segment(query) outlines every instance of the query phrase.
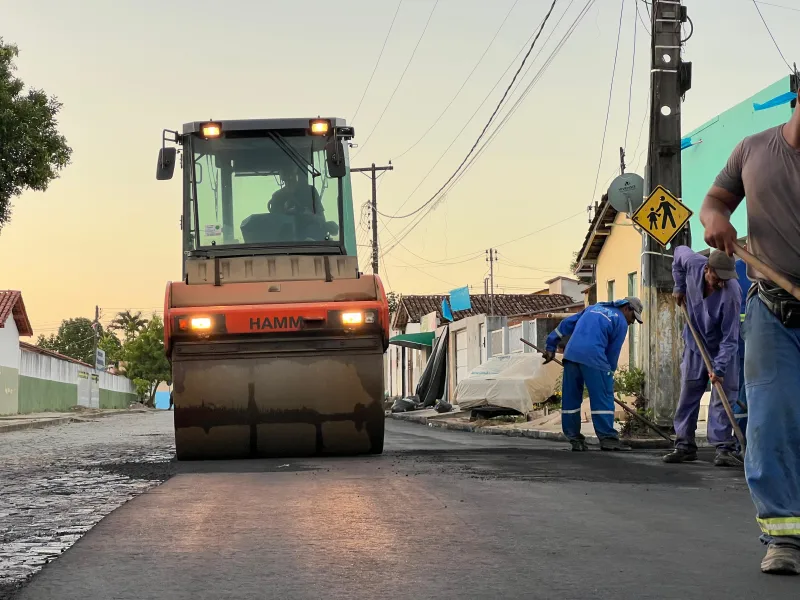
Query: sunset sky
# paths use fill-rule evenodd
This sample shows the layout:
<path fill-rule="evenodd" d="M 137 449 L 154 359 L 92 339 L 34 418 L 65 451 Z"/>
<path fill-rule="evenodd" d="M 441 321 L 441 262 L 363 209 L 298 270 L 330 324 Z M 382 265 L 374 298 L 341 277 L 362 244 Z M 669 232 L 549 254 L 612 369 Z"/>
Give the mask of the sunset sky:
<path fill-rule="evenodd" d="M 176 129 L 189 120 L 330 115 L 352 120 L 398 6 L 397 0 L 228 0 L 224 2 L 177 0 L 0 0 L 0 37 L 19 46 L 18 77 L 64 102 L 59 125 L 74 151 L 71 164 L 45 193 L 26 193 L 14 200 L 13 220 L 0 232 L 0 289 L 21 289 L 36 333 L 53 333 L 63 317 L 92 316 L 96 304 L 102 308 L 105 322 L 120 309 L 161 310 L 166 281 L 180 277 L 180 181 L 156 182 L 155 161 L 163 127 Z M 649 70 L 649 37 L 638 21 L 635 69 L 631 78 L 636 1 L 625 1 L 608 133 L 595 189 L 622 0 L 598 0 L 485 153 L 428 217 L 383 258 L 382 275 L 389 288 L 402 293 L 438 293 L 467 284 L 483 288 L 485 248 L 498 247 L 497 288 L 507 292 L 534 291 L 555 274 L 564 274 L 587 229 L 586 207 L 603 191 L 618 168 L 618 147 L 626 145 L 630 169 L 643 173 L 647 132 L 644 126 Z M 405 0 L 401 5 L 383 56 L 354 123 L 359 148 L 351 152 L 353 166 L 393 163 L 396 169 L 380 179 L 379 208 L 385 214 L 403 214 L 417 208 L 445 182 L 475 141 L 519 63 L 519 54 L 549 8 L 552 0 Z M 693 86 L 683 107 L 685 132 L 788 73 L 751 0 L 687 0 L 695 29 L 684 56 L 694 64 Z M 587 0 L 559 0 L 508 108 L 543 65 Z M 800 58 L 800 0 L 779 0 L 758 4 L 788 61 Z M 455 101 L 425 137 L 407 153 L 455 96 L 507 16 L 504 26 Z M 388 248 L 409 220 L 387 220 L 380 230 L 381 244 Z M 356 215 L 370 194 L 369 180 L 354 174 Z M 421 185 L 421 181 L 460 132 L 456 141 Z M 370 233 L 358 226 L 359 243 L 367 244 Z M 363 247 L 361 266 L 367 272 L 369 250 Z M 485 105 L 477 108 L 500 78 Z M 644 3 L 637 4 L 647 22 Z"/>

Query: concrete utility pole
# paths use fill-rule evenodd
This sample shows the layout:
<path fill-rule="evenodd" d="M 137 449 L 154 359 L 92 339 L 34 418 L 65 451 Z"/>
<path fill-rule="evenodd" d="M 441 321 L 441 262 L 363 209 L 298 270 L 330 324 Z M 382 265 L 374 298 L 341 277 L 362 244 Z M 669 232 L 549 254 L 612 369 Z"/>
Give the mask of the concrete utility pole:
<path fill-rule="evenodd" d="M 99 335 L 99 306 L 96 305 L 95 310 L 95 318 L 92 327 L 94 335 L 93 365 L 96 369 L 97 361 L 97 354 Z"/>
<path fill-rule="evenodd" d="M 490 316 L 494 316 L 494 287 L 493 264 L 497 259 L 497 253 L 495 249 L 491 248 L 486 251 L 487 257 L 486 259 L 489 264 L 489 294 Z"/>
<path fill-rule="evenodd" d="M 653 0 L 651 18 L 652 31 L 651 54 L 651 110 L 648 160 L 645 178 L 645 196 L 659 184 L 681 199 L 681 98 L 691 86 L 691 64 L 681 61 L 681 24 L 687 20 L 686 9 L 679 0 Z M 682 350 L 681 328 L 683 323 L 678 309 L 672 297 L 672 249 L 679 245 L 691 245 L 691 238 L 688 224 L 674 239 L 670 250 L 666 250 L 648 236 L 643 234 L 642 273 L 642 299 L 644 306 L 642 365 L 645 372 L 645 395 L 657 423 L 661 425 L 671 424 L 680 394 L 680 365 Z"/>
<path fill-rule="evenodd" d="M 366 172 L 370 173 L 372 189 L 371 211 L 372 229 L 372 268 L 373 274 L 378 274 L 379 263 L 378 240 L 377 234 L 378 224 L 377 199 L 377 186 L 376 184 L 378 171 L 392 171 L 393 167 L 390 162 L 388 166 L 376 167 L 375 163 L 372 163 L 371 167 L 359 168 L 351 168 L 351 172 Z"/>

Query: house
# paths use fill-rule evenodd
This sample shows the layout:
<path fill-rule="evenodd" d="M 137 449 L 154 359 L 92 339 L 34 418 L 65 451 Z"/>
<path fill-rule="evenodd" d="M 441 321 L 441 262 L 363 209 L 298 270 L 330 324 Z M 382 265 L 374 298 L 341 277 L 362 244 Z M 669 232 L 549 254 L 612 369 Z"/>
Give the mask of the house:
<path fill-rule="evenodd" d="M 31 337 L 33 332 L 20 291 L 0 290 L 0 415 L 69 410 L 76 405 L 94 408 L 125 408 L 138 399 L 132 382 L 126 378 L 97 370 L 81 361 L 20 341 L 19 337 Z"/>
<path fill-rule="evenodd" d="M 564 276 L 558 276 L 545 282 L 548 287 L 533 293 L 537 295 L 565 295 L 571 297 L 577 303 L 583 302 L 583 295 L 587 285 L 576 279 Z"/>
<path fill-rule="evenodd" d="M 493 355 L 491 335 L 495 335 L 494 353 L 524 351 L 518 337 L 513 342 L 509 342 L 506 328 L 510 319 L 522 327 L 521 323 L 532 317 L 573 312 L 583 308 L 583 304 L 564 294 L 494 294 L 470 295 L 471 310 L 454 312 L 455 322 L 450 325 L 449 353 L 451 357 L 450 371 L 452 376 L 451 387 L 471 370 Z M 390 346 L 386 359 L 385 389 L 390 397 L 413 395 L 428 359 L 435 336 L 443 330 L 440 326 L 446 323 L 441 312 L 442 302 L 447 296 L 441 295 L 401 296 L 392 320 Z M 494 331 L 505 330 L 507 335 L 497 338 Z"/>
<path fill-rule="evenodd" d="M 10 290 L 0 290 L 0 414 L 17 414 L 19 404 L 19 379 L 20 359 L 19 336 L 32 337 L 33 332 L 22 297 L 21 292 Z"/>

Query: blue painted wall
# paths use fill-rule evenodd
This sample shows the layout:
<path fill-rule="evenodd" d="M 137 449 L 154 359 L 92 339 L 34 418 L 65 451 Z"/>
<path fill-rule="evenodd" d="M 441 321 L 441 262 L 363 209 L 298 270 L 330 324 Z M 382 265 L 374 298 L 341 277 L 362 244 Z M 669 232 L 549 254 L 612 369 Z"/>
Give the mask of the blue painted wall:
<path fill-rule="evenodd" d="M 708 248 L 703 239 L 703 228 L 699 221 L 699 209 L 706 194 L 718 174 L 725 165 L 733 149 L 743 138 L 766 129 L 780 125 L 788 121 L 792 113 L 791 102 L 762 110 L 755 110 L 754 104 L 762 104 L 789 92 L 791 88 L 790 76 L 786 76 L 760 92 L 726 111 L 684 136 L 684 140 L 690 138 L 691 146 L 682 151 L 682 200 L 694 213 L 691 220 L 692 246 L 697 252 Z M 733 215 L 732 223 L 741 237 L 747 234 L 745 205 L 741 205 Z"/>
<path fill-rule="evenodd" d="M 158 409 L 169 409 L 169 399 L 170 391 L 157 391 L 155 397 L 155 407 Z"/>

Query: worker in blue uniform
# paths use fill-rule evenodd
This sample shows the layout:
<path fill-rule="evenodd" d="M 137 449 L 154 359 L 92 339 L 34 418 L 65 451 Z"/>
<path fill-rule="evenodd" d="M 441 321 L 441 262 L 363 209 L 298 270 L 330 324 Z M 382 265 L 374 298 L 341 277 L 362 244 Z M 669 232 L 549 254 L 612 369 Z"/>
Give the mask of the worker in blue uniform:
<path fill-rule="evenodd" d="M 570 335 L 564 353 L 564 368 L 562 386 L 562 431 L 570 442 L 573 451 L 587 451 L 585 437 L 580 433 L 581 422 L 580 413 L 583 397 L 584 385 L 588 388 L 593 425 L 602 450 L 612 451 L 631 450 L 630 446 L 621 442 L 618 433 L 614 428 L 614 386 L 613 373 L 617 368 L 619 356 L 630 324 L 636 321 L 641 323 L 642 303 L 638 298 L 628 297 L 621 300 L 595 304 L 564 320 L 546 339 L 545 364 L 553 360 L 560 339 Z"/>
<path fill-rule="evenodd" d="M 738 400 L 732 407 L 735 419 L 742 432 L 746 438 L 747 419 L 748 421 L 746 391 L 744 381 L 744 355 L 745 351 L 744 332 L 744 328 L 740 326 L 739 344 L 739 391 Z M 740 317 L 740 323 L 744 323 L 747 300 L 747 295 L 752 284 L 747 275 L 747 265 L 743 260 L 737 259 L 735 264 L 739 284 L 742 291 L 742 305 Z M 737 439 L 736 444 L 736 453 L 741 460 L 742 449 Z"/>

